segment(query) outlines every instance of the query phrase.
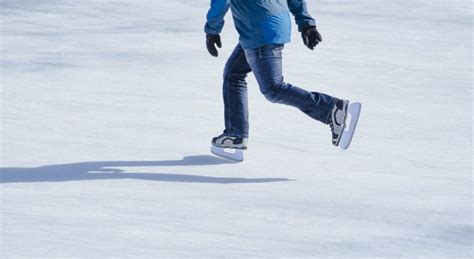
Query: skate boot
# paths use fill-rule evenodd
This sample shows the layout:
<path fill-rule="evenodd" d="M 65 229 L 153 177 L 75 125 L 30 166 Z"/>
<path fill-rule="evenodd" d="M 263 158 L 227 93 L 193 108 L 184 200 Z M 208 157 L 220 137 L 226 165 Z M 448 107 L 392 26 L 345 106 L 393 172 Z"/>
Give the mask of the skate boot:
<path fill-rule="evenodd" d="M 243 151 L 247 149 L 247 138 L 227 136 L 228 135 L 221 134 L 221 135 L 213 138 L 212 141 L 211 152 L 216 155 L 223 158 L 229 159 L 234 161 L 241 162 L 244 160 L 244 156 Z"/>
<path fill-rule="evenodd" d="M 336 146 L 340 147 L 341 149 L 345 150 L 349 147 L 351 143 L 357 126 L 361 111 L 362 106 L 360 102 L 355 102 L 351 103 L 347 100 L 343 100 L 337 99 L 331 113 L 329 124 L 331 128 L 332 136 L 332 143 Z"/>
<path fill-rule="evenodd" d="M 247 149 L 247 138 L 227 136 L 229 135 L 226 135 L 222 134 L 212 139 L 212 145 L 217 147 L 224 148 L 240 149 L 245 150 Z"/>
<path fill-rule="evenodd" d="M 349 102 L 350 101 L 346 100 L 337 99 L 334 105 L 330 115 L 329 124 L 331 129 L 332 135 L 332 141 L 333 145 L 338 146 L 339 146 L 340 141 L 344 131 L 346 125 L 347 109 Z"/>

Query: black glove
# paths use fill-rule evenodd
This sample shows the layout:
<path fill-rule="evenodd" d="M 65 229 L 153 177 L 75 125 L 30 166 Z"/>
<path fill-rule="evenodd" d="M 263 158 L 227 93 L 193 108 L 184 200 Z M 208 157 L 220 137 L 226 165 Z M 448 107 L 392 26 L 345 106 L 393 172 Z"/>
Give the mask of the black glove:
<path fill-rule="evenodd" d="M 221 39 L 219 34 L 207 34 L 206 37 L 206 44 L 208 52 L 213 56 L 216 57 L 218 56 L 218 52 L 215 46 L 216 44 L 220 49 L 222 46 Z"/>
<path fill-rule="evenodd" d="M 322 37 L 320 33 L 317 31 L 316 26 L 308 26 L 304 28 L 303 28 L 301 33 L 303 40 L 304 43 L 309 49 L 314 50 L 314 47 L 319 44 L 322 40 Z"/>

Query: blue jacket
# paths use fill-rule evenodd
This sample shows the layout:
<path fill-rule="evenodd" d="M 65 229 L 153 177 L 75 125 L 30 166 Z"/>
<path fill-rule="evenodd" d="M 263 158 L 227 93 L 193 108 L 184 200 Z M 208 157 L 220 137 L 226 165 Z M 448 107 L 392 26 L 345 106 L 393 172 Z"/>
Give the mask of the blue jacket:
<path fill-rule="evenodd" d="M 229 9 L 231 9 L 235 25 L 240 37 L 239 41 L 244 49 L 255 48 L 265 45 L 272 44 L 284 44 L 290 42 L 291 34 L 291 24 L 290 11 L 294 16 L 300 31 L 306 26 L 311 25 L 315 25 L 315 21 L 309 14 L 307 10 L 306 0 L 211 0 L 211 6 L 207 16 L 207 22 L 205 26 L 205 32 L 211 34 L 220 34 L 224 25 L 224 17 Z"/>

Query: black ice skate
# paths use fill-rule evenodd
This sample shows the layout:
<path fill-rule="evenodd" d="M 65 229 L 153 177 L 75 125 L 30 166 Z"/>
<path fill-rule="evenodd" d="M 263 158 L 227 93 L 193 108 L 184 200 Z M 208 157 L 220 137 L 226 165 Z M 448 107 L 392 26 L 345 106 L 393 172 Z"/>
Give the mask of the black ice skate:
<path fill-rule="evenodd" d="M 243 150 L 247 150 L 247 138 L 228 136 L 223 134 L 213 138 L 212 143 L 211 152 L 218 156 L 236 161 L 244 161 Z"/>
<path fill-rule="evenodd" d="M 357 125 L 361 110 L 361 104 L 357 102 L 351 103 L 347 100 L 343 100 L 337 99 L 337 100 L 331 112 L 329 123 L 331 129 L 332 135 L 332 141 L 333 145 L 338 146 L 344 150 L 348 148 L 351 142 Z M 349 116 L 350 118 L 350 123 L 347 123 Z"/>
<path fill-rule="evenodd" d="M 331 112 L 329 123 L 331 129 L 332 135 L 332 141 L 333 145 L 338 146 L 343 132 L 345 128 L 347 113 L 347 107 L 350 101 L 337 99 L 335 103 Z"/>
<path fill-rule="evenodd" d="M 247 149 L 247 138 L 228 136 L 223 134 L 221 135 L 213 138 L 212 141 L 212 145 L 216 146 L 217 147 L 224 148 L 243 149 L 243 150 Z"/>

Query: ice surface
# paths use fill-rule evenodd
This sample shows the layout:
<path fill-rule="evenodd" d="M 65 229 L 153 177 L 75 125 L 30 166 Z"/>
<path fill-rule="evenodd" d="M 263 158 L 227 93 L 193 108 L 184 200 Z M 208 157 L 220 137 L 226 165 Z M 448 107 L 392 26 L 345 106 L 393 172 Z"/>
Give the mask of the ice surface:
<path fill-rule="evenodd" d="M 209 150 L 210 138 L 221 133 L 223 125 L 223 107 L 221 99 L 221 76 L 225 60 L 238 40 L 229 15 L 222 37 L 224 46 L 218 59 L 209 56 L 204 45 L 203 27 L 209 0 L 147 1 L 0 0 L 1 44 L 1 257 L 153 258 L 160 257 L 345 257 L 470 257 L 472 253 L 473 224 L 472 213 L 472 1 L 430 0 L 307 1 L 325 41 L 312 53 L 305 48 L 297 31 L 293 31 L 293 42 L 284 49 L 285 80 L 301 87 L 363 102 L 364 107 L 357 133 L 348 152 L 332 147 L 329 128 L 308 118 L 293 108 L 270 103 L 260 94 L 253 75 L 249 77 L 251 134 L 245 163 L 237 164 L 211 156 Z"/>

